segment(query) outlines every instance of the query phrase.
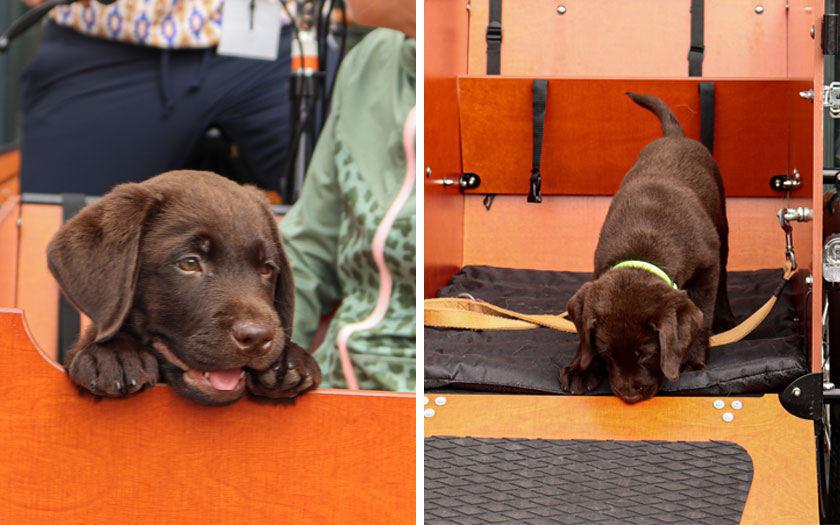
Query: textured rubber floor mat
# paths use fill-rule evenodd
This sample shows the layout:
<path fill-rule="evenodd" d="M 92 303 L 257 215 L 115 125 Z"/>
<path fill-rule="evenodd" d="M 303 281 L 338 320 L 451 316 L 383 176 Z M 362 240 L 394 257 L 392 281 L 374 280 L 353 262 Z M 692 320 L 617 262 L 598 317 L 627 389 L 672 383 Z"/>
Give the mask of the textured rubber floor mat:
<path fill-rule="evenodd" d="M 431 437 L 425 439 L 424 454 L 425 500 L 425 524 L 483 524 L 487 523 L 568 524 L 624 523 L 631 524 L 712 524 L 739 523 L 752 480 L 753 466 L 749 454 L 737 444 L 726 442 L 606 441 L 586 440 L 497 439 Z"/>

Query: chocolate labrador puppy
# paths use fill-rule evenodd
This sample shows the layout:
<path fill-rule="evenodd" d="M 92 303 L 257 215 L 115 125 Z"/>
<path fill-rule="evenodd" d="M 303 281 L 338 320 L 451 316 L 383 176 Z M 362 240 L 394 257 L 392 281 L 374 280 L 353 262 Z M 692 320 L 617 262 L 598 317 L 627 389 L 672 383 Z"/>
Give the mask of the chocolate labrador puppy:
<path fill-rule="evenodd" d="M 322 377 L 316 361 L 305 351 L 291 342 L 294 295 L 292 273 L 267 200 L 257 188 L 241 186 L 212 172 L 173 171 L 139 183 L 122 184 L 67 222 L 56 234 L 47 247 L 48 266 L 71 303 L 94 321 L 69 350 L 66 364 L 69 377 L 77 385 L 97 396 L 120 397 L 134 394 L 164 379 L 178 394 L 204 405 L 225 405 L 238 400 L 247 389 L 251 394 L 273 398 L 290 398 L 316 387 Z"/>
<path fill-rule="evenodd" d="M 659 99 L 653 96 L 627 93 L 635 103 L 653 112 L 661 122 L 664 136 L 646 146 L 626 176 L 613 199 L 600 234 L 594 258 L 594 277 L 569 300 L 567 309 L 579 335 L 579 347 L 573 360 L 560 374 L 561 388 L 573 394 L 581 394 L 596 388 L 607 374 L 613 393 L 629 404 L 654 396 L 665 380 L 676 381 L 681 371 L 705 369 L 711 332 L 730 328 L 734 321 L 726 289 L 726 266 L 728 255 L 728 233 L 723 184 L 718 168 L 707 148 L 698 142 L 687 138 L 671 110 Z"/>

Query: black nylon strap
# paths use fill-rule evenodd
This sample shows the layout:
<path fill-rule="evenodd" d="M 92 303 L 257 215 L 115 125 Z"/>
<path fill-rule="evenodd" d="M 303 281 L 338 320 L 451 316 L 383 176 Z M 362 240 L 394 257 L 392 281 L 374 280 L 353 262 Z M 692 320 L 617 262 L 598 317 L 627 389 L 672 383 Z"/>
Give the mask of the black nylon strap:
<path fill-rule="evenodd" d="M 486 75 L 500 75 L 500 51 L 502 39 L 502 29 L 501 20 L 502 0 L 489 0 L 489 20 L 486 32 L 487 56 Z"/>
<path fill-rule="evenodd" d="M 704 0 L 691 0 L 691 40 L 690 49 L 688 54 L 689 70 L 689 76 L 696 77 L 702 76 L 702 63 L 704 56 L 705 49 L 704 42 Z"/>
<path fill-rule="evenodd" d="M 701 123 L 700 142 L 704 144 L 708 149 L 710 153 L 713 153 L 715 114 L 715 86 L 714 82 L 699 82 L 698 87 L 700 95 L 700 107 Z"/>
<path fill-rule="evenodd" d="M 541 174 L 540 170 L 546 108 L 548 81 L 541 79 L 534 79 L 533 84 L 533 95 L 532 99 L 533 109 L 533 131 L 532 154 L 532 167 L 527 201 L 538 203 L 542 202 L 541 193 Z"/>
<path fill-rule="evenodd" d="M 80 316 L 78 312 L 70 303 L 62 293 L 59 297 L 59 324 L 58 351 L 57 358 L 60 364 L 65 364 L 66 352 L 79 335 L 80 329 Z M 85 195 L 77 193 L 66 193 L 61 196 L 63 218 L 63 222 L 65 222 L 77 214 L 85 204 Z"/>

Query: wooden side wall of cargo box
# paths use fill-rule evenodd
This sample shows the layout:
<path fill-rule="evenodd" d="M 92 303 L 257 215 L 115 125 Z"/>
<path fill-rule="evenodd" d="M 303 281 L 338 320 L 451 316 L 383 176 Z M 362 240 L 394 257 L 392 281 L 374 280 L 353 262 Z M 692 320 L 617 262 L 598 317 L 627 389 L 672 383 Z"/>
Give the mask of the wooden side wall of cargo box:
<path fill-rule="evenodd" d="M 607 49 L 614 42 L 638 42 L 642 35 L 593 39 L 592 35 L 609 33 L 610 22 L 590 13 L 588 38 L 544 46 L 593 57 L 544 62 L 532 44 L 517 51 L 519 29 L 511 15 L 535 2 L 504 2 L 503 20 L 502 77 L 482 77 L 487 15 L 486 0 L 470 1 L 470 10 L 431 0 L 425 4 L 425 219 L 425 297 L 433 297 L 463 265 L 478 264 L 525 268 L 590 271 L 598 235 L 612 193 L 644 143 L 660 136 L 655 119 L 646 120 L 631 103 L 620 107 L 602 100 L 605 86 L 619 94 L 622 75 L 634 89 L 653 88 L 655 93 L 679 106 L 675 110 L 690 137 L 699 138 L 697 103 L 688 96 L 687 82 L 716 81 L 717 96 L 715 154 L 730 173 L 724 172 L 730 228 L 730 270 L 750 270 L 783 265 L 785 238 L 776 215 L 780 208 L 804 206 L 814 210 L 814 222 L 793 224 L 793 238 L 798 266 L 812 275 L 814 283 L 807 313 L 810 334 L 820 334 L 821 289 L 822 109 L 799 97 L 799 92 L 822 84 L 823 60 L 818 41 L 810 39 L 810 27 L 820 21 L 823 7 L 807 1 L 790 2 L 786 15 L 777 14 L 775 6 L 765 6 L 767 18 L 749 19 L 753 33 L 773 32 L 772 45 L 762 46 L 743 36 L 744 27 L 730 34 L 736 52 L 714 55 L 712 43 L 727 33 L 719 28 L 730 9 L 755 9 L 744 2 L 707 2 L 707 56 L 703 72 L 720 74 L 718 78 L 687 79 L 688 21 L 678 71 L 663 61 L 658 49 L 676 46 L 656 19 L 670 19 L 668 2 L 646 2 L 654 12 L 643 17 L 644 41 L 629 63 Z M 540 205 L 525 202 L 531 155 L 530 93 L 525 86 L 524 101 L 513 97 L 533 76 L 550 79 L 549 90 L 562 91 L 560 117 L 549 125 L 550 108 L 546 118 L 546 142 L 562 139 L 556 151 L 544 149 L 543 164 L 567 166 L 554 181 L 543 180 L 548 191 Z M 466 192 L 441 184 L 442 179 L 458 180 L 469 164 L 501 178 L 481 183 L 486 187 Z M 769 177 L 791 172 L 796 167 L 804 184 L 789 197 L 769 191 Z M 556 29 L 538 29 L 549 21 L 530 12 L 528 37 L 558 38 Z M 814 370 L 819 366 L 820 337 L 809 340 Z M 592 11 L 586 2 L 565 2 L 568 16 L 577 8 Z M 610 119 L 605 141 L 596 138 L 603 119 Z M 586 169 L 589 162 L 608 167 L 609 172 Z M 514 178 L 523 182 L 516 190 L 503 186 Z M 579 75 L 609 74 L 610 78 L 579 79 Z M 487 210 L 484 193 L 498 192 Z M 505 77 L 506 68 L 529 78 Z M 494 95 L 496 107 L 479 113 Z M 623 14 L 619 26 L 635 27 Z M 597 185 L 591 187 L 591 171 L 598 172 Z M 755 93 L 763 93 L 777 102 L 770 104 Z M 614 69 L 596 69 L 600 60 Z M 802 306 L 807 292 L 800 280 Z M 586 111 L 598 113 L 599 118 L 585 118 Z M 609 3 L 624 13 L 623 2 Z M 523 55 L 523 67 L 511 66 Z M 510 157 L 522 157 L 513 169 Z"/>

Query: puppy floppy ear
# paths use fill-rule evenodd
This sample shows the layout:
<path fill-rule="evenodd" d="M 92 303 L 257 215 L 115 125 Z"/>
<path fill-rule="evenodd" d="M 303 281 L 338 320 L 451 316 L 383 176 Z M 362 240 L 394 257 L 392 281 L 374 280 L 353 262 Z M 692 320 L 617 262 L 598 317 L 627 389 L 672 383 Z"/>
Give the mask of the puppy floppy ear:
<path fill-rule="evenodd" d="M 139 269 L 141 239 L 147 222 L 163 199 L 139 183 L 121 184 L 100 200 L 89 205 L 61 227 L 48 244 L 47 251 L 48 267 L 71 303 L 91 318 L 97 329 L 96 342 L 108 340 L 119 330 L 131 307 Z"/>
<path fill-rule="evenodd" d="M 658 331 L 660 350 L 660 368 L 667 379 L 674 382 L 678 379 L 681 366 L 689 350 L 700 333 L 703 325 L 703 315 L 699 308 L 689 299 L 685 291 L 674 292 L 675 297 L 667 302 L 659 320 L 654 323 L 654 329 Z"/>
<path fill-rule="evenodd" d="M 593 343 L 594 333 L 597 321 L 590 303 L 594 300 L 593 294 L 594 290 L 591 282 L 587 282 L 567 303 L 567 310 L 570 319 L 574 322 L 579 338 L 579 345 L 577 353 L 574 360 L 579 368 L 586 369 L 590 366 L 595 356 Z"/>
<path fill-rule="evenodd" d="M 291 342 L 294 315 L 295 289 L 291 266 L 279 233 L 278 224 L 270 207 L 270 203 L 264 193 L 256 187 L 246 186 L 245 188 L 258 203 L 261 208 L 277 254 L 276 262 L 279 267 L 277 281 L 275 285 L 274 305 L 286 337 L 286 342 Z"/>

